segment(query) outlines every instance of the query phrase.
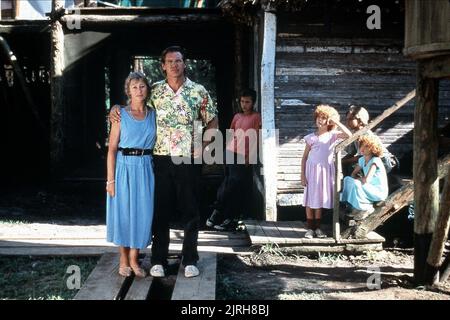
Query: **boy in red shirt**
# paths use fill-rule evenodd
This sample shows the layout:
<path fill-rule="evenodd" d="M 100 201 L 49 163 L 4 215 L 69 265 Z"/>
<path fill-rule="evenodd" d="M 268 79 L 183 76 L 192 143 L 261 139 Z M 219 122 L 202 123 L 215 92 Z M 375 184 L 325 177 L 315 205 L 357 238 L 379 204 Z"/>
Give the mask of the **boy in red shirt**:
<path fill-rule="evenodd" d="M 261 127 L 261 115 L 253 110 L 256 99 L 256 92 L 252 89 L 246 89 L 241 92 L 240 99 L 240 104 L 242 112 L 235 115 L 231 123 L 230 130 L 232 137 L 227 144 L 225 152 L 226 156 L 226 171 L 225 178 L 218 190 L 217 194 L 217 198 L 214 204 L 215 209 L 210 217 L 206 220 L 206 225 L 217 230 L 225 230 L 235 228 L 233 220 L 238 217 L 240 210 L 245 207 L 245 203 L 249 198 L 245 196 L 252 190 L 253 174 L 253 165 L 257 163 L 257 151 L 259 131 Z"/>

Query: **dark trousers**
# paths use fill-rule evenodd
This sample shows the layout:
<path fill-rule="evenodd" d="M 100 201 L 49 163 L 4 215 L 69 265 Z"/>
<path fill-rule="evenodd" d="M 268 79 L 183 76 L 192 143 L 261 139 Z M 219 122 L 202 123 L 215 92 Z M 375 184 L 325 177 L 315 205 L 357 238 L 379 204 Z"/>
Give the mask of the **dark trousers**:
<path fill-rule="evenodd" d="M 174 164 L 170 156 L 160 156 L 154 155 L 155 189 L 155 208 L 152 232 L 153 232 L 153 239 L 151 260 L 152 264 L 161 264 L 167 267 L 167 261 L 170 239 L 170 223 L 177 215 L 177 210 L 181 215 L 181 221 L 184 227 L 184 238 L 182 252 L 183 259 L 181 264 L 186 265 L 196 264 L 199 258 L 197 248 L 198 243 L 199 221 L 200 216 L 197 196 L 198 178 L 198 166 L 193 164 Z"/>
<path fill-rule="evenodd" d="M 217 199 L 214 205 L 214 207 L 222 213 L 224 219 L 230 219 L 239 218 L 239 214 L 244 211 L 249 209 L 249 204 L 252 200 L 253 172 L 253 165 L 237 164 L 227 164 L 226 167 L 225 177 L 217 192 Z"/>

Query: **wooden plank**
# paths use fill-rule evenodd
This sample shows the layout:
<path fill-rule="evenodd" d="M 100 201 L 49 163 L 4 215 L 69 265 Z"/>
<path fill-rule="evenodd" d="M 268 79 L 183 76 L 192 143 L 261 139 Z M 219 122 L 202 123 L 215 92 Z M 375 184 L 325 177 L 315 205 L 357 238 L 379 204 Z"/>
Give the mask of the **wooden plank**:
<path fill-rule="evenodd" d="M 329 237 L 320 239 L 316 238 L 312 239 L 308 239 L 304 238 L 304 236 L 307 230 L 305 224 L 301 221 L 290 221 L 290 224 L 293 229 L 301 234 L 301 243 L 327 243 L 331 244 L 336 242 L 335 241 L 334 239 Z"/>
<path fill-rule="evenodd" d="M 0 245 L 0 255 L 25 256 L 77 256 L 75 255 L 84 256 L 100 256 L 104 253 L 108 252 L 113 253 L 117 253 L 117 247 L 89 246 L 28 246 L 26 243 L 22 246 L 8 246 Z M 251 244 L 248 238 L 245 246 L 229 246 L 225 247 L 213 245 L 207 245 L 198 246 L 198 250 L 202 252 L 213 252 L 225 254 L 233 254 L 242 255 L 251 254 L 252 252 L 249 247 Z M 180 253 L 182 249 L 182 243 L 174 244 L 176 243 L 170 243 L 170 250 L 175 253 Z M 141 250 L 142 253 L 150 253 L 150 249 Z"/>
<path fill-rule="evenodd" d="M 244 223 L 249 233 L 250 241 L 252 245 L 263 243 L 267 243 L 267 239 L 266 235 L 263 230 L 258 221 L 254 220 L 245 220 Z"/>
<path fill-rule="evenodd" d="M 146 300 L 153 280 L 154 279 L 150 275 L 144 278 L 134 277 L 133 281 L 125 297 L 125 300 Z M 142 264 L 141 262 L 141 267 L 148 273 L 151 266 L 150 260 L 152 255 L 148 254 L 144 258 Z"/>
<path fill-rule="evenodd" d="M 180 266 L 172 295 L 172 300 L 215 300 L 216 276 L 217 261 L 215 253 L 201 253 L 197 265 L 200 271 L 199 277 L 187 278 L 184 275 L 184 268 L 180 263 Z"/>
<path fill-rule="evenodd" d="M 292 227 L 288 221 L 281 221 L 277 222 L 277 227 L 282 237 L 286 239 L 292 239 L 301 238 L 302 234 L 296 230 L 292 228 Z M 285 240 L 286 242 L 288 241 L 286 240 Z"/>
<path fill-rule="evenodd" d="M 74 298 L 74 300 L 116 300 L 123 284 L 126 279 L 118 274 L 119 262 L 119 254 L 105 253 L 101 258 L 97 265 L 91 273 L 83 286 L 79 291 Z"/>
<path fill-rule="evenodd" d="M 276 223 L 273 221 L 259 221 L 259 225 L 260 225 L 269 242 L 276 243 L 283 243 L 284 239 L 281 235 L 279 231 L 276 227 Z"/>
<path fill-rule="evenodd" d="M 113 16 L 97 15 L 78 15 L 74 14 L 64 16 L 60 19 L 62 23 L 74 24 L 76 20 L 79 21 L 83 27 L 100 26 L 113 26 L 136 25 L 150 25 L 164 23 L 168 23 L 172 24 L 189 22 L 192 23 L 211 23 L 223 21 L 223 17 L 219 14 L 194 14 L 172 15 L 152 15 L 148 16 L 132 15 L 117 15 Z"/>
<path fill-rule="evenodd" d="M 263 148 L 263 170 L 265 190 L 265 215 L 267 221 L 277 221 L 277 207 L 276 202 L 277 186 L 276 181 L 277 181 L 275 169 L 277 164 L 277 156 L 275 151 L 277 150 L 275 131 L 274 94 L 275 61 L 276 43 L 276 25 L 277 23 L 276 14 L 265 10 L 263 18 L 263 24 L 264 34 L 262 47 L 261 70 L 261 86 L 260 90 L 261 96 L 262 136 Z"/>

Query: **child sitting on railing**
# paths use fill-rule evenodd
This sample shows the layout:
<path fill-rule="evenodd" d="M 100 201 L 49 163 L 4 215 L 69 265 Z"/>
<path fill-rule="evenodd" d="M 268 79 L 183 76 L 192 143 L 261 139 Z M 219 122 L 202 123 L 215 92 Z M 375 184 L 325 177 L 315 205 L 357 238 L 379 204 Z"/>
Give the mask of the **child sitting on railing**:
<path fill-rule="evenodd" d="M 357 164 L 351 175 L 344 178 L 344 184 L 341 196 L 341 201 L 350 205 L 353 211 L 348 215 L 356 220 L 363 220 L 374 211 L 373 203 L 385 200 L 388 195 L 388 187 L 386 171 L 380 157 L 382 156 L 382 147 L 378 139 L 373 136 L 363 136 L 359 138 L 360 155 L 363 155 L 359 159 Z"/>

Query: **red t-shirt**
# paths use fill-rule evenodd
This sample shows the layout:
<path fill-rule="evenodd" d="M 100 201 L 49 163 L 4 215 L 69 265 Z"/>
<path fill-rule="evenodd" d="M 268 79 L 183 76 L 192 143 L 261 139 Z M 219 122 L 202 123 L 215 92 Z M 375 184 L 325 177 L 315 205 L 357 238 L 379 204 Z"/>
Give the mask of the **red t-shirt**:
<path fill-rule="evenodd" d="M 259 132 L 260 127 L 261 129 L 261 117 L 258 112 L 254 112 L 247 115 L 240 113 L 236 114 L 233 119 L 231 124 L 230 129 L 234 130 L 233 137 L 230 141 L 227 146 L 227 150 L 231 151 L 238 154 L 244 155 L 246 160 L 250 159 L 249 158 L 249 154 L 256 156 L 258 140 Z"/>

